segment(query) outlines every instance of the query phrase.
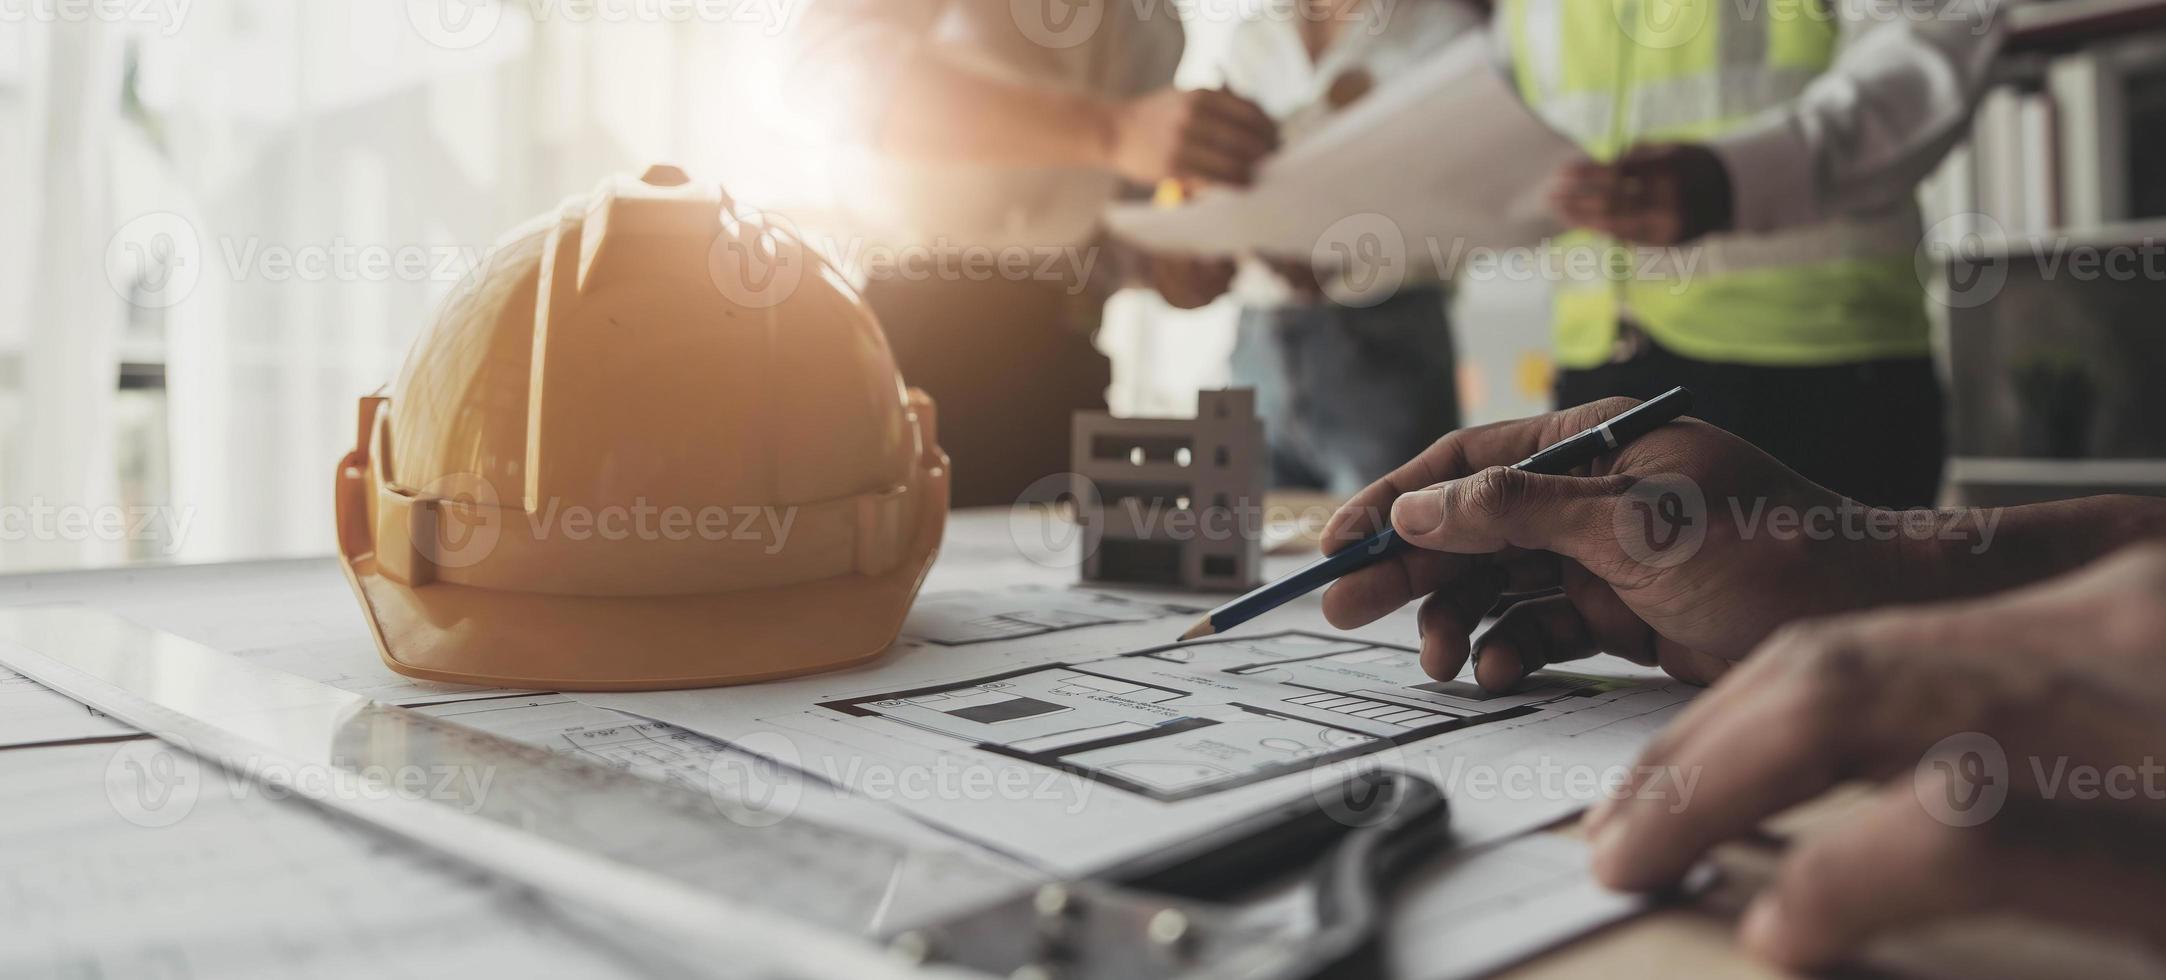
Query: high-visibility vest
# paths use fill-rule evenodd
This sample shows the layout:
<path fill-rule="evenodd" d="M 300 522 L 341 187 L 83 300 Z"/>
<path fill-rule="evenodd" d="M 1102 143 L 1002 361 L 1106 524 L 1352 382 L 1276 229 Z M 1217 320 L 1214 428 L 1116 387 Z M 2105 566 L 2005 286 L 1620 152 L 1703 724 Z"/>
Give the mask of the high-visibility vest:
<path fill-rule="evenodd" d="M 1889 210 L 1761 235 L 1717 234 L 1672 250 L 1628 246 L 1581 231 L 1559 236 L 1551 264 L 1559 279 L 1553 298 L 1557 359 L 1568 368 L 1598 365 L 1612 356 L 1620 317 L 1628 317 L 1666 348 L 1695 359 L 1768 365 L 1821 365 L 1925 354 L 1929 346 L 1924 290 L 1913 260 L 1922 222 L 1909 198 Z M 1507 0 L 1499 8 L 1517 89 L 1530 107 L 1598 160 L 1611 160 L 1635 143 L 1703 141 L 1743 127 L 1767 110 L 1792 102 L 1834 60 L 1840 27 L 1826 0 Z"/>

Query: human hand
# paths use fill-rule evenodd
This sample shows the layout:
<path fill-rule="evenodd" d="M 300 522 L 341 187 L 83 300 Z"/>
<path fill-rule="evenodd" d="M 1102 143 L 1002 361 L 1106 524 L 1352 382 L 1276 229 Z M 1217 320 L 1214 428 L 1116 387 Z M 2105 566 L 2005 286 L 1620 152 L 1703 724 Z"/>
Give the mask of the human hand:
<path fill-rule="evenodd" d="M 1223 90 L 1179 90 L 1168 87 L 1113 106 L 1109 119 L 1109 168 L 1138 183 L 1150 185 L 1169 179 L 1244 186 L 1251 182 L 1256 164 L 1278 147 L 1277 124 L 1254 103 Z"/>
<path fill-rule="evenodd" d="M 1735 435 L 1695 419 L 1679 419 L 1594 462 L 1583 477 L 1541 475 L 1507 468 L 1535 451 L 1623 412 L 1636 402 L 1618 397 L 1576 409 L 1454 432 L 1349 501 L 1326 525 L 1325 549 L 1333 552 L 1373 533 L 1388 508 L 1391 525 L 1417 549 L 1341 578 L 1323 597 L 1325 616 L 1339 628 L 1358 627 L 1418 598 L 1423 668 L 1436 679 L 1455 678 L 1470 656 L 1469 633 L 1501 595 L 1562 586 L 1563 594 L 1514 605 L 1476 645 L 1476 679 L 1488 690 L 1507 690 L 1541 665 L 1607 652 L 1661 667 L 1679 679 L 1708 684 L 1780 625 L 1803 616 L 1863 608 L 1904 597 L 1903 541 L 1880 535 L 1772 533 L 1771 515 L 1820 516 L 1856 527 L 1882 527 L 1897 515 L 1856 504 L 1809 482 Z"/>
<path fill-rule="evenodd" d="M 1687 242 L 1711 232 L 1727 230 L 1733 222 L 1731 180 L 1721 159 L 1704 146 L 1689 144 L 1652 144 L 1631 148 L 1612 164 L 1582 161 L 1561 168 L 1552 181 L 1548 199 L 1552 212 L 1568 226 L 1590 229 L 1624 241 L 1660 246 Z"/>
<path fill-rule="evenodd" d="M 1749 951 L 1795 969 L 1826 965 L 1860 949 L 1873 938 L 1952 916 L 1989 910 L 2024 913 L 2161 941 L 2156 924 L 2166 920 L 2166 855 L 2155 844 L 2166 827 L 2166 772 L 2157 755 L 2166 741 L 2166 543 L 2131 547 L 2063 577 L 1987 598 L 1829 618 L 1782 629 L 1741 668 L 1684 712 L 1646 751 L 1639 763 L 1696 774 L 1697 792 L 1681 807 L 1625 788 L 1588 816 L 1597 876 L 1614 887 L 1641 891 L 1672 883 L 1715 844 L 1748 833 L 1766 818 L 1851 779 L 1878 782 L 1880 791 L 1853 816 L 1796 842 L 1743 920 L 1740 939 Z"/>
<path fill-rule="evenodd" d="M 1169 304 L 1179 309 L 1195 309 L 1207 305 L 1226 292 L 1236 271 L 1235 263 L 1230 259 L 1175 255 L 1153 255 L 1148 259 L 1151 284 Z"/>

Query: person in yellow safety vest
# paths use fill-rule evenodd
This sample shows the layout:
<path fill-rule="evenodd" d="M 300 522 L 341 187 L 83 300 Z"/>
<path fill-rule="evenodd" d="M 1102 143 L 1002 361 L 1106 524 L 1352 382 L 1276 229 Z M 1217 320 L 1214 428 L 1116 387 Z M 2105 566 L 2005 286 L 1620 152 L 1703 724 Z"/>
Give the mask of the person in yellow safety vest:
<path fill-rule="evenodd" d="M 1534 112 L 1584 147 L 1590 159 L 1559 171 L 1550 190 L 1551 209 L 1572 231 L 1556 241 L 1554 323 L 1560 407 L 1620 394 L 1646 398 L 1679 383 L 1695 390 L 1697 414 L 1745 437 L 1818 483 L 1873 505 L 1918 506 L 1933 503 L 1944 455 L 1942 399 L 1930 356 L 1924 283 L 1915 260 L 1922 230 L 1914 189 L 1963 133 L 2000 40 L 1994 0 L 1498 0 L 1493 31 L 1518 91 Z"/>

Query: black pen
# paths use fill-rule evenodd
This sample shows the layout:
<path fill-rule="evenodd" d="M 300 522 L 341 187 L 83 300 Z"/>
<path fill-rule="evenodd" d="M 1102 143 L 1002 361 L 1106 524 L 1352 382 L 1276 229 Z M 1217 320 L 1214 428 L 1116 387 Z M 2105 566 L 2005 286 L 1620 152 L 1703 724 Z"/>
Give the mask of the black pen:
<path fill-rule="evenodd" d="M 1184 641 L 1221 633 L 1352 572 L 1412 548 L 1387 523 L 1383 530 L 1360 543 L 1319 559 L 1281 579 L 1265 584 L 1211 611 L 1180 637 Z M 1562 475 L 1624 445 L 1690 411 L 1692 394 L 1684 387 L 1676 387 L 1609 420 L 1542 449 L 1512 467 L 1541 474 Z"/>

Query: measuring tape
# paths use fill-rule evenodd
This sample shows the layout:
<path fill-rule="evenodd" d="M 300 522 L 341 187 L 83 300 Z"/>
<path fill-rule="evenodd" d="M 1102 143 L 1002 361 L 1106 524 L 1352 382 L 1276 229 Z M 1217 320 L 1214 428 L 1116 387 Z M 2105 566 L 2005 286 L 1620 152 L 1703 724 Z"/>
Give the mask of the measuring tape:
<path fill-rule="evenodd" d="M 1373 940 L 1381 880 L 1410 847 L 1430 844 L 1442 832 L 1443 801 L 1426 782 L 1369 772 L 1335 790 L 1236 820 L 1208 837 L 1140 860 L 1094 880 L 1050 885 L 1015 869 L 953 853 L 923 851 L 802 816 L 739 823 L 725 817 L 725 799 L 498 737 L 240 659 L 82 606 L 0 609 L 0 663 L 208 762 L 479 870 L 600 916 L 650 941 L 649 948 L 710 971 L 784 977 L 1009 976 L 1109 977 L 1300 977 L 1343 960 Z M 1196 895 L 1224 892 L 1297 854 L 1328 852 L 1311 879 L 1317 913 L 1311 930 L 1288 929 Z M 387 792 L 400 773 L 487 773 L 488 779 L 445 779 L 428 794 Z M 865 930 L 900 887 L 908 890 L 915 915 L 875 935 Z"/>

